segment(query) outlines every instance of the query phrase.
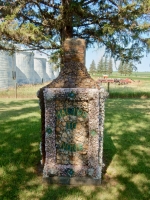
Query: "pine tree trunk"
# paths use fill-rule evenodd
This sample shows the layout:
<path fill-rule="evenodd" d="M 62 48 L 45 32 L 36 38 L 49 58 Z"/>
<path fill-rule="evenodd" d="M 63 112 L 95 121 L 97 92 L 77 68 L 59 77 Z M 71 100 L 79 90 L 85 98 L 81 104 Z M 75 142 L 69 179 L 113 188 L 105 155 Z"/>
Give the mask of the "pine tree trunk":
<path fill-rule="evenodd" d="M 64 25 L 62 29 L 61 39 L 62 43 L 68 38 L 72 38 L 73 37 L 73 33 L 72 20 L 72 14 L 69 8 L 70 8 L 70 6 L 71 0 L 62 0 L 63 12 L 62 14 L 63 22 Z"/>

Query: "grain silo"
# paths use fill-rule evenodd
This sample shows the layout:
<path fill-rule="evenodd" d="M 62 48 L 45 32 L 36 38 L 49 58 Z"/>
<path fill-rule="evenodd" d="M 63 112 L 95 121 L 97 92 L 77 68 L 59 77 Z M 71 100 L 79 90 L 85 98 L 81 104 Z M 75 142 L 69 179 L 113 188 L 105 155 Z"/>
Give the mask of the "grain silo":
<path fill-rule="evenodd" d="M 34 70 L 35 83 L 41 83 L 41 78 L 38 73 Z"/>
<path fill-rule="evenodd" d="M 45 82 L 50 80 L 50 79 L 46 72 L 46 58 L 34 58 L 34 69 L 37 74 L 40 78 L 39 83 Z"/>
<path fill-rule="evenodd" d="M 52 68 L 52 64 L 48 61 L 46 63 L 46 72 L 48 75 L 50 79 L 51 80 L 55 79 L 54 73 Z"/>
<path fill-rule="evenodd" d="M 1 52 L 0 50 L 0 88 L 3 89 L 7 89 L 7 88 L 15 86 L 15 75 L 16 71 L 15 60 L 15 55 L 11 55 L 10 53 L 2 50 Z"/>
<path fill-rule="evenodd" d="M 17 83 L 20 84 L 33 84 L 35 83 L 34 72 L 34 56 L 33 52 L 18 52 L 20 53 L 16 53 L 16 62 L 17 70 L 16 69 L 17 76 L 16 74 L 17 78 Z"/>

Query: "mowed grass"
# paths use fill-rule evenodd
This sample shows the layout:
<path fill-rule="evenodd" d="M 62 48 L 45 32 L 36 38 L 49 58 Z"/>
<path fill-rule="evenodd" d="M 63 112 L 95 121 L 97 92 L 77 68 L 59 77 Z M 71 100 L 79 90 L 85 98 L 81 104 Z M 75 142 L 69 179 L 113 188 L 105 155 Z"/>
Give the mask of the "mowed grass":
<path fill-rule="evenodd" d="M 28 100 L 0 99 L 0 183 L 0 199 L 5 200 L 11 199 L 12 200 L 85 200 L 150 200 L 150 122 L 150 99 L 106 99 L 106 109 L 104 141 L 104 161 L 105 165 L 102 185 L 97 187 L 91 186 L 82 186 L 76 187 L 70 186 L 48 185 L 42 181 L 42 175 L 39 163 L 41 156 L 39 152 L 40 132 L 40 113 L 37 99 Z"/>

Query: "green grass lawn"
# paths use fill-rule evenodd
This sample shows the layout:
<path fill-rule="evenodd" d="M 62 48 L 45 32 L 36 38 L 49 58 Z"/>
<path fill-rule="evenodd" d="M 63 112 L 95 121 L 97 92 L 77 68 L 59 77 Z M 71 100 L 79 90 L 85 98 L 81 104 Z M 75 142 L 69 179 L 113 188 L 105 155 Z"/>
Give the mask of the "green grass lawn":
<path fill-rule="evenodd" d="M 76 187 L 52 185 L 48 185 L 42 181 L 42 177 L 41 170 L 39 166 L 39 162 L 41 157 L 39 152 L 40 132 L 40 113 L 37 99 L 27 100 L 0 99 L 0 183 L 0 199 L 5 200 L 72 200 L 150 200 L 150 122 L 150 99 L 107 99 L 106 104 L 105 130 L 104 145 L 104 158 L 105 166 L 102 185 L 98 187 L 90 186 L 84 186 Z"/>

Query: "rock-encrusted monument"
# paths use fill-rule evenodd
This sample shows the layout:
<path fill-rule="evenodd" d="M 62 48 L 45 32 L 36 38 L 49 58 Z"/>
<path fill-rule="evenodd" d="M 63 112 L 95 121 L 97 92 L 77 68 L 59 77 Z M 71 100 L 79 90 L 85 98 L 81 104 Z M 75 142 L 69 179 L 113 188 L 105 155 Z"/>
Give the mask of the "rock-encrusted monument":
<path fill-rule="evenodd" d="M 63 59 L 64 65 L 58 77 L 48 85 L 42 88 L 38 92 L 38 96 L 40 100 L 42 129 L 42 141 L 41 146 L 43 170 L 43 177 L 51 183 L 86 185 L 90 184 L 97 185 L 101 183 L 103 162 L 103 137 L 104 115 L 104 102 L 107 94 L 104 89 L 98 86 L 88 73 L 85 67 L 85 48 L 86 50 L 85 40 L 81 39 L 67 39 L 64 43 L 64 54 Z"/>

